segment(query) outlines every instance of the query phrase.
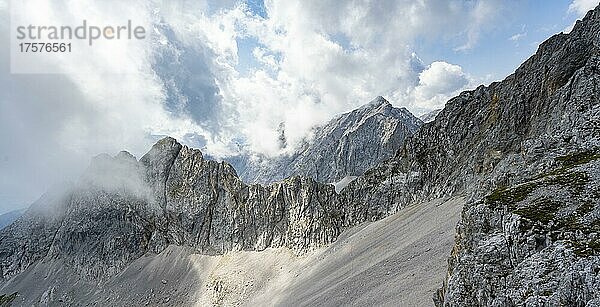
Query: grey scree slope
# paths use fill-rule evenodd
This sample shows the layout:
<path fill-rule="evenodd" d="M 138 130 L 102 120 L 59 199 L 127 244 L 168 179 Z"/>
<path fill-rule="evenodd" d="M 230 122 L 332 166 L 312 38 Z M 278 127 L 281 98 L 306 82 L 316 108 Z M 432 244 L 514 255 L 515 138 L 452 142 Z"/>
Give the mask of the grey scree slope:
<path fill-rule="evenodd" d="M 354 305 L 427 306 L 432 304 L 431 297 L 443 279 L 447 255 L 453 244 L 453 236 L 462 206 L 462 199 L 453 199 L 448 201 L 438 200 L 413 206 L 379 221 L 354 227 L 343 233 L 335 243 L 299 256 L 284 248 L 270 248 L 260 252 L 252 251 L 235 252 L 213 256 L 198 254 L 191 248 L 172 245 L 158 255 L 146 255 L 136 260 L 97 289 L 95 283 L 78 279 L 72 270 L 66 269 L 61 261 L 54 260 L 32 266 L 2 288 L 2 292 L 11 293 L 17 291 L 22 294 L 15 301 L 15 305 L 30 306 L 40 301 L 55 303 L 59 300 L 72 305 L 118 306 L 123 305 L 180 306 L 236 305 L 259 306 L 271 305 L 284 306 L 323 306 Z"/>

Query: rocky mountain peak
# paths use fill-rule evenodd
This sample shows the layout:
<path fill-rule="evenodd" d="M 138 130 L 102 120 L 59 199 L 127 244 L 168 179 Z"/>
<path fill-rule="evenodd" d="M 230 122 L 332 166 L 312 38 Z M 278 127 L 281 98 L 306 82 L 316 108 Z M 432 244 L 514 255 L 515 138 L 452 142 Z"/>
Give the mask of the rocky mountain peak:
<path fill-rule="evenodd" d="M 402 113 L 405 115 L 412 115 L 405 107 L 399 108 L 394 107 L 391 103 L 382 96 L 379 96 L 374 99 L 368 103 L 358 108 L 347 113 L 342 114 L 338 117 L 345 117 L 350 118 L 355 120 L 359 118 L 363 119 L 377 114 L 380 114 L 388 116 L 393 116 L 393 113 Z"/>
<path fill-rule="evenodd" d="M 148 171 L 148 177 L 157 180 L 162 181 L 166 180 L 166 177 L 170 168 L 173 164 L 181 149 L 182 149 L 182 145 L 175 139 L 171 137 L 165 137 L 153 145 L 149 152 L 144 155 L 139 161 Z"/>
<path fill-rule="evenodd" d="M 154 144 L 149 152 L 140 159 L 140 161 L 145 161 L 149 162 L 158 159 L 165 159 L 170 160 L 174 158 L 178 153 L 182 146 L 177 140 L 171 137 L 164 137 L 158 141 Z"/>
<path fill-rule="evenodd" d="M 136 157 L 132 155 L 132 154 L 127 151 L 120 151 L 115 157 L 116 159 L 123 160 L 137 161 Z"/>
<path fill-rule="evenodd" d="M 365 105 L 363 106 L 366 107 L 377 107 L 383 105 L 391 105 L 391 103 L 382 96 L 378 96 Z"/>
<path fill-rule="evenodd" d="M 337 182 L 348 176 L 359 176 L 371 167 L 384 160 L 393 156 L 403 143 L 404 139 L 414 134 L 423 125 L 421 121 L 404 108 L 397 108 L 384 98 L 379 96 L 370 102 L 352 111 L 339 115 L 324 125 L 314 129 L 312 139 L 307 139 L 293 154 L 273 158 L 259 157 L 233 157 L 226 159 L 232 163 L 244 181 L 252 183 L 268 183 L 280 180 L 293 175 L 301 175 L 311 177 L 318 181 L 330 183 Z"/>

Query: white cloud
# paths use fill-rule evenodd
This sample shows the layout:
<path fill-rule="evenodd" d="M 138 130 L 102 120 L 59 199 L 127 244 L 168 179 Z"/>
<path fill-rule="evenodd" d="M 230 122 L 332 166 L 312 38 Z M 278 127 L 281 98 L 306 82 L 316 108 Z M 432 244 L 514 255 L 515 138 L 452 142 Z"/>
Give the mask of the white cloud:
<path fill-rule="evenodd" d="M 597 0 L 575 0 L 569 5 L 568 12 L 570 13 L 574 13 L 581 17 L 585 16 L 585 15 L 588 11 L 593 9 L 600 4 Z"/>
<path fill-rule="evenodd" d="M 578 18 L 583 18 L 588 11 L 593 9 L 600 4 L 597 0 L 575 0 L 569 5 L 567 13 L 577 15 Z M 570 33 L 573 29 L 575 25 L 575 21 L 561 32 L 566 33 Z"/>
<path fill-rule="evenodd" d="M 514 42 L 517 42 L 521 40 L 527 36 L 527 33 L 525 32 L 521 33 L 518 33 L 513 35 L 508 39 Z"/>
<path fill-rule="evenodd" d="M 280 122 L 286 122 L 288 140 L 292 145 L 298 143 L 306 134 L 309 128 L 330 118 L 334 114 L 354 108 L 378 95 L 389 97 L 393 102 L 420 110 L 427 108 L 430 104 L 418 105 L 422 100 L 415 101 L 412 92 L 419 79 L 419 69 L 415 70 L 413 51 L 410 46 L 416 38 L 456 40 L 462 51 L 471 48 L 477 43 L 479 32 L 493 22 L 499 11 L 499 2 L 493 1 L 463 2 L 459 1 L 380 1 L 376 3 L 365 1 L 342 3 L 338 1 L 271 1 L 265 2 L 268 15 L 266 19 L 247 14 L 239 21 L 244 35 L 256 38 L 262 46 L 254 52 L 258 62 L 264 64 L 250 75 L 230 79 L 229 88 L 223 92 L 226 100 L 236 101 L 241 110 L 239 121 L 252 149 L 273 154 L 279 153 L 275 130 Z M 335 37 L 343 37 L 344 44 L 337 42 Z"/>
<path fill-rule="evenodd" d="M 10 73 L 8 49 L 3 48 L 0 52 L 0 87 L 0 136 L 4 141 L 0 148 L 0 211 L 5 206 L 23 206 L 37 198 L 50 184 L 76 176 L 85 167 L 92 156 L 102 152 L 115 153 L 122 149 L 127 149 L 140 157 L 156 139 L 152 135 L 171 135 L 181 139 L 188 133 L 206 134 L 205 129 L 188 115 L 169 112 L 165 106 L 165 89 L 162 81 L 152 67 L 154 55 L 152 47 L 143 42 L 127 45 L 128 50 L 92 48 L 86 54 L 80 55 L 73 53 L 65 62 L 59 62 L 57 74 L 50 75 L 40 74 L 16 75 Z M 31 16 L 33 24 L 46 24 L 47 18 L 52 18 L 52 23 L 77 24 L 84 18 L 103 20 L 133 20 L 146 24 L 154 22 L 152 11 L 144 1 L 129 1 L 125 6 L 114 2 L 74 1 L 62 7 L 58 2 L 46 3 L 48 9 L 39 16 Z M 8 11 L 2 10 L 0 20 L 0 34 L 4 42 L 9 40 Z M 117 70 L 136 73 L 114 74 Z"/>
<path fill-rule="evenodd" d="M 288 142 L 293 146 L 302 140 L 313 126 L 331 118 L 334 114 L 354 108 L 378 95 L 390 97 L 396 103 L 417 108 L 428 108 L 412 95 L 422 64 L 415 65 L 411 45 L 414 39 L 422 37 L 464 40 L 461 49 L 471 48 L 476 42 L 480 29 L 497 14 L 498 4 L 494 1 L 478 1 L 470 3 L 459 1 L 382 1 L 375 4 L 367 0 L 342 4 L 337 1 L 272 1 L 265 1 L 268 18 L 253 15 L 246 6 L 233 3 L 219 4 L 203 1 L 198 2 L 178 1 L 131 2 L 115 16 L 110 4 L 79 3 L 69 6 L 67 11 L 51 11 L 43 14 L 57 20 L 66 20 L 70 17 L 94 15 L 98 20 L 130 18 L 155 26 L 157 44 L 133 46 L 136 58 L 109 59 L 114 53 L 90 54 L 96 61 L 80 58 L 61 65 L 87 96 L 87 102 L 94 108 L 104 108 L 103 113 L 123 117 L 142 109 L 149 115 L 126 121 L 129 131 L 144 130 L 152 134 L 169 134 L 179 138 L 191 132 L 207 140 L 205 149 L 216 155 L 226 154 L 231 139 L 243 137 L 251 150 L 272 154 L 279 153 L 276 130 L 280 122 L 286 122 Z M 246 76 L 238 72 L 238 39 L 252 36 L 260 45 L 252 51 L 258 65 Z M 129 67 L 135 74 L 105 78 L 101 72 L 120 67 Z M 81 139 L 75 134 L 94 129 L 79 129 L 80 125 L 70 125 L 73 138 Z M 347 39 L 348 45 L 343 46 L 332 38 L 339 34 Z M 115 88 L 117 84 L 129 84 L 127 89 Z M 461 29 L 468 29 L 457 36 Z"/>
<path fill-rule="evenodd" d="M 430 110 L 440 108 L 444 105 L 447 100 L 461 91 L 465 89 L 470 82 L 469 78 L 462 70 L 460 66 L 438 61 L 433 63 L 425 70 L 419 74 L 419 82 L 414 91 L 415 100 L 417 105 L 421 108 Z"/>
<path fill-rule="evenodd" d="M 379 95 L 387 96 L 393 102 L 419 112 L 438 107 L 451 95 L 464 87 L 469 79 L 459 66 L 436 61 L 426 68 L 415 55 L 411 47 L 417 39 L 442 40 L 464 51 L 475 46 L 481 33 L 491 26 L 501 10 L 500 1 L 425 1 L 393 0 L 371 1 L 265 0 L 267 18 L 254 15 L 246 6 L 235 1 L 130 1 L 126 2 L 79 0 L 62 0 L 63 6 L 53 5 L 34 18 L 70 22 L 91 16 L 99 20 L 132 19 L 148 25 L 153 38 L 150 45 L 140 43 L 112 52 L 93 49 L 86 57 L 75 57 L 59 64 L 62 75 L 9 75 L 7 66 L 0 75 L 0 134 L 6 142 L 0 149 L 0 191 L 14 191 L 22 199 L 35 197 L 51 182 L 67 173 L 75 173 L 93 154 L 128 149 L 138 155 L 142 154 L 154 139 L 152 135 L 169 135 L 205 146 L 204 150 L 216 156 L 229 154 L 233 142 L 243 139 L 250 150 L 270 154 L 280 154 L 277 127 L 285 121 L 287 142 L 292 146 L 307 136 L 312 126 L 324 122 L 335 114 L 352 109 Z M 239 41 L 242 37 L 255 40 L 259 43 L 250 51 L 256 62 L 248 74 L 239 72 Z M 9 31 L 5 0 L 0 0 L 3 36 Z M 111 74 L 116 69 L 136 72 L 128 74 Z M 6 50 L 1 50 L 0 57 L 7 59 Z"/>
<path fill-rule="evenodd" d="M 473 48 L 477 42 L 482 31 L 483 30 L 494 25 L 498 16 L 501 16 L 502 4 L 500 1 L 489 0 L 491 1 L 477 1 L 472 9 L 468 11 L 468 16 L 464 16 L 468 21 L 465 25 L 465 31 L 467 39 L 464 44 L 455 48 L 456 51 L 465 51 Z"/>
<path fill-rule="evenodd" d="M 515 43 L 516 46 L 519 46 L 521 40 L 522 40 L 527 37 L 526 25 L 522 25 L 521 30 L 521 32 L 515 34 L 509 37 L 509 40 Z"/>

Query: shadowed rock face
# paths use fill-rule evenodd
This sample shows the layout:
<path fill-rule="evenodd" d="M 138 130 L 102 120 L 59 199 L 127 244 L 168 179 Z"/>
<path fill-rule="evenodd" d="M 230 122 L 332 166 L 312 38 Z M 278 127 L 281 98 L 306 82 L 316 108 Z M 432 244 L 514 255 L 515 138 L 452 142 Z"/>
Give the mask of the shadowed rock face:
<path fill-rule="evenodd" d="M 304 142 L 293 154 L 276 158 L 237 156 L 225 160 L 230 161 L 238 171 L 239 175 L 245 182 L 258 183 L 269 183 L 281 180 L 288 177 L 298 175 L 312 178 L 320 182 L 330 183 L 337 182 L 348 176 L 359 176 L 380 162 L 393 157 L 396 151 L 401 147 L 405 140 L 414 134 L 424 123 L 404 108 L 396 108 L 389 102 L 382 97 L 378 97 L 369 103 L 353 111 L 341 115 L 333 119 L 323 126 L 315 128 L 311 139 Z"/>
<path fill-rule="evenodd" d="M 102 156 L 96 159 L 80 182 L 73 187 L 45 195 L 17 221 L 0 232 L 0 267 L 3 278 L 10 278 L 43 259 L 62 259 L 66 266 L 76 267 L 82 276 L 96 281 L 115 274 L 141 255 L 159 252 L 171 244 L 187 246 L 206 254 L 217 254 L 232 250 L 261 250 L 267 247 L 288 247 L 300 252 L 333 242 L 344 228 L 366 221 L 380 219 L 415 202 L 458 194 L 468 197 L 457 231 L 456 241 L 449 263 L 448 278 L 435 297 L 437 305 L 521 305 L 525 304 L 574 305 L 596 304 L 600 298 L 599 200 L 600 148 L 600 7 L 578 22 L 570 34 L 555 35 L 541 45 L 536 53 L 503 81 L 463 93 L 449 101 L 433 122 L 424 125 L 398 152 L 394 158 L 381 164 L 350 183 L 339 195 L 333 187 L 302 177 L 294 177 L 267 186 L 243 184 L 229 164 L 206 160 L 199 151 L 181 145 L 171 138 L 162 139 L 139 161 L 124 153 L 114 157 Z"/>

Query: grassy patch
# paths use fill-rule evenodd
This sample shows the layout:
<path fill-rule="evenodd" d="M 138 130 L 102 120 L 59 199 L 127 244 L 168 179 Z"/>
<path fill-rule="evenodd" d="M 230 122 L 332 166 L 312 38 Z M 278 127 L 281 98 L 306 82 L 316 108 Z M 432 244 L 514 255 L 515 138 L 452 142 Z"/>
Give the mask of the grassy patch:
<path fill-rule="evenodd" d="M 548 199 L 541 199 L 527 206 L 516 209 L 512 212 L 533 221 L 537 221 L 545 224 L 554 219 L 555 215 L 560 208 L 562 204 L 558 202 Z"/>
<path fill-rule="evenodd" d="M 553 293 L 553 291 L 548 289 L 544 290 L 540 293 L 543 296 L 551 296 Z"/>
<path fill-rule="evenodd" d="M 600 159 L 600 149 L 571 153 L 554 159 L 561 164 L 556 169 L 540 174 L 523 183 L 509 187 L 500 187 L 493 191 L 484 198 L 484 204 L 491 209 L 504 209 L 520 217 L 519 231 L 526 232 L 532 230 L 548 236 L 554 241 L 575 237 L 580 239 L 563 241 L 571 247 L 577 256 L 586 257 L 600 255 L 600 239 L 589 240 L 589 234 L 600 232 L 600 219 L 590 219 L 589 213 L 595 209 L 595 200 L 600 198 L 600 190 L 590 183 L 590 175 L 578 167 Z"/>
<path fill-rule="evenodd" d="M 547 177 L 545 182 L 550 185 L 558 185 L 564 188 L 568 188 L 572 192 L 576 194 L 580 194 L 584 190 L 586 185 L 589 181 L 588 175 L 584 172 L 566 172 L 561 174 Z"/>
<path fill-rule="evenodd" d="M 9 306 L 11 306 L 12 303 L 15 298 L 16 298 L 18 294 L 19 293 L 15 292 L 11 294 L 6 294 L 0 295 L 0 307 Z"/>
<path fill-rule="evenodd" d="M 492 98 L 491 96 L 490 111 L 489 116 L 486 121 L 488 126 L 489 126 L 497 122 L 499 117 L 499 113 L 498 109 L 500 101 L 500 99 L 498 95 L 497 94 L 493 94 Z"/>
<path fill-rule="evenodd" d="M 538 187 L 557 185 L 563 188 L 569 188 L 573 193 L 578 194 L 582 192 L 589 181 L 589 177 L 585 172 L 579 171 L 569 171 L 574 167 L 600 159 L 600 153 L 597 151 L 586 151 L 555 158 L 555 160 L 561 162 L 562 167 L 550 172 L 539 175 L 527 182 L 510 188 L 500 187 L 485 197 L 485 203 L 492 207 L 497 208 L 505 206 L 510 210 L 516 209 L 516 203 L 523 201 Z"/>
<path fill-rule="evenodd" d="M 555 158 L 556 161 L 561 162 L 564 168 L 571 168 L 596 160 L 600 159 L 600 150 L 589 150 L 581 152 L 577 153 L 574 153 L 567 155 Z"/>
<path fill-rule="evenodd" d="M 557 157 L 554 160 L 561 163 L 561 167 L 557 169 L 550 172 L 539 175 L 532 179 L 540 179 L 545 178 L 551 176 L 559 176 L 567 174 L 569 170 L 575 167 L 600 159 L 600 150 L 590 150 L 577 153 L 573 153 L 568 155 Z"/>
<path fill-rule="evenodd" d="M 584 257 L 592 256 L 600 254 L 600 240 L 590 240 L 592 241 L 584 242 L 579 242 L 571 241 L 567 242 L 572 246 L 574 252 L 577 256 Z"/>
<path fill-rule="evenodd" d="M 576 209 L 576 213 L 581 216 L 583 216 L 586 214 L 590 212 L 594 209 L 594 204 L 590 201 L 586 202 L 581 205 Z"/>
<path fill-rule="evenodd" d="M 516 203 L 520 202 L 526 199 L 532 191 L 536 189 L 539 186 L 533 182 L 529 182 L 510 188 L 499 188 L 493 191 L 492 193 L 485 197 L 485 203 L 494 208 L 499 208 L 505 206 L 507 206 L 509 210 L 514 210 L 516 207 Z"/>

